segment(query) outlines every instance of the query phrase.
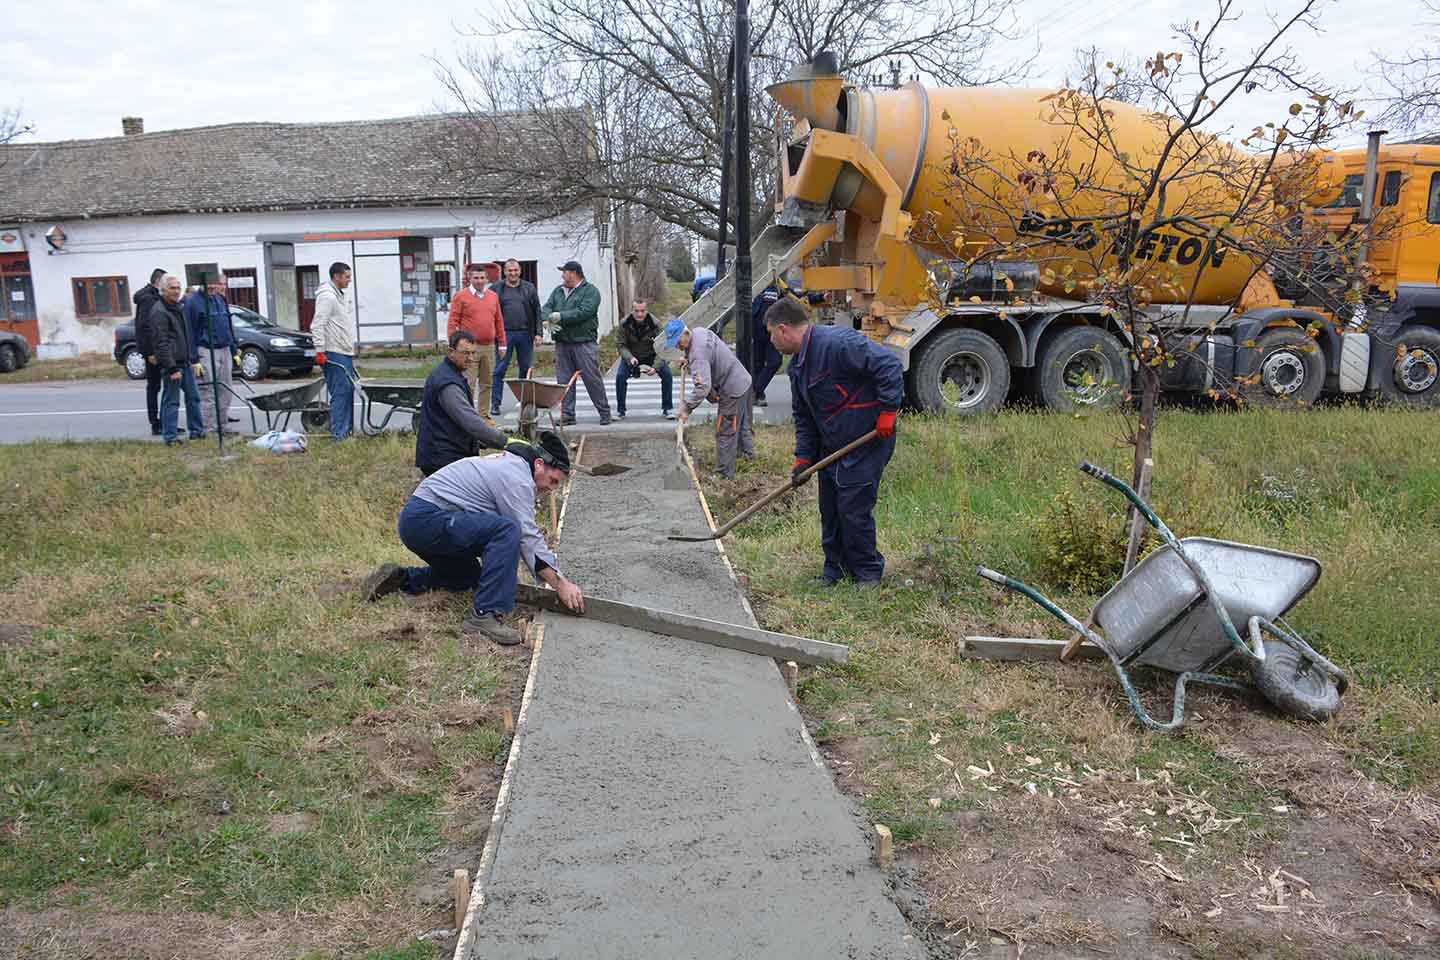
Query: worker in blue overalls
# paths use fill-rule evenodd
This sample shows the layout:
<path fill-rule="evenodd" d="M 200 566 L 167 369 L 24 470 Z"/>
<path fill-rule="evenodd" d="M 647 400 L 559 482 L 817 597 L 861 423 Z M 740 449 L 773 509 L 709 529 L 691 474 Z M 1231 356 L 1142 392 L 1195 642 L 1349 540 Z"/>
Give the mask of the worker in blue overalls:
<path fill-rule="evenodd" d="M 767 406 L 765 390 L 783 363 L 783 358 L 771 341 L 764 317 L 769 308 L 779 301 L 782 295 L 778 287 L 772 284 L 764 289 L 752 302 L 752 331 L 754 367 L 752 388 L 755 405 L 761 407 Z"/>
<path fill-rule="evenodd" d="M 890 351 L 850 328 L 813 324 L 803 305 L 791 297 L 782 297 L 766 311 L 765 320 L 775 348 L 792 357 L 788 368 L 796 442 L 792 479 L 798 487 L 801 472 L 874 428 L 879 436 L 819 473 L 819 502 L 825 563 L 819 582 L 831 586 L 849 575 L 862 590 L 878 587 L 884 570 L 884 558 L 877 547 L 873 512 L 883 471 L 895 449 L 895 420 L 903 399 L 903 374 L 900 362 Z"/>

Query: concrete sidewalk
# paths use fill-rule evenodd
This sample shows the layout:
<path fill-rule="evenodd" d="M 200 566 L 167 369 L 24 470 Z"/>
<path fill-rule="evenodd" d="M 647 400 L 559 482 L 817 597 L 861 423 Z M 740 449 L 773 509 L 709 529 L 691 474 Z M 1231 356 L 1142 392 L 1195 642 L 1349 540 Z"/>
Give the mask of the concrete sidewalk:
<path fill-rule="evenodd" d="M 575 618 L 549 615 L 513 785 L 511 807 L 467 955 L 488 958 L 838 958 L 919 958 L 924 954 L 886 893 L 883 875 L 870 863 L 863 825 L 812 753 L 773 660 Z M 736 623 L 750 623 L 740 597 L 712 543 L 684 544 L 665 541 L 666 533 L 706 530 L 695 493 L 663 490 L 662 476 L 674 463 L 673 441 L 666 438 L 588 437 L 584 461 L 632 464 L 632 471 L 607 478 L 576 476 L 559 553 L 564 570 L 590 593 Z"/>

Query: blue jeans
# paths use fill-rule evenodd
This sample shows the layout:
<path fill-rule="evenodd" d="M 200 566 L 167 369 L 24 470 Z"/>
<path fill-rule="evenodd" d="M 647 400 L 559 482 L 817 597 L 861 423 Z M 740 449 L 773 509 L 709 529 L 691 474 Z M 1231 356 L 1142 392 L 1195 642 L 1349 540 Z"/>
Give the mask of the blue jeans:
<path fill-rule="evenodd" d="M 402 588 L 406 593 L 417 594 L 435 589 L 458 590 L 474 589 L 474 610 L 477 615 L 506 613 L 514 609 L 517 583 L 517 567 L 520 554 L 520 530 L 517 521 L 493 513 L 450 511 L 413 496 L 407 502 L 399 517 L 398 532 L 403 543 L 429 565 L 406 568 L 407 579 Z"/>
<path fill-rule="evenodd" d="M 631 366 L 622 357 L 617 366 L 615 385 L 617 411 L 620 416 L 626 416 L 626 396 L 628 380 L 632 378 L 639 378 L 643 376 L 639 366 Z M 667 414 L 672 410 L 673 387 L 673 375 L 667 361 L 657 360 L 654 366 L 661 380 L 662 386 L 662 412 Z"/>
<path fill-rule="evenodd" d="M 177 381 L 166 375 L 163 381 L 161 404 L 161 424 L 163 437 L 168 442 L 177 438 L 178 430 L 180 395 L 183 390 L 186 410 L 186 423 L 191 439 L 198 439 L 204 435 L 202 406 L 192 366 L 186 364 L 181 369 L 181 378 Z"/>
<path fill-rule="evenodd" d="M 343 439 L 351 433 L 354 407 L 354 389 L 351 377 L 354 373 L 353 356 L 327 352 L 327 361 L 322 370 L 330 400 L 330 424 L 332 436 L 335 440 Z"/>
<path fill-rule="evenodd" d="M 506 330 L 507 345 L 502 355 L 497 347 L 492 382 L 492 391 L 491 412 L 492 416 L 500 413 L 506 375 L 512 356 L 517 360 L 517 378 L 525 378 L 533 363 L 534 341 L 526 331 L 513 332 Z"/>

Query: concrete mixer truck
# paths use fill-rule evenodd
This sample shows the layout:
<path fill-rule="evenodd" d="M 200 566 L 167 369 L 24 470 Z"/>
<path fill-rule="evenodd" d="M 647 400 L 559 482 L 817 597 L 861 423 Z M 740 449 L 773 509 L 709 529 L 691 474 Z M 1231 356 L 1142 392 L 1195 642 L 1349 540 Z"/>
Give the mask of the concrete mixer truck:
<path fill-rule="evenodd" d="M 983 88 L 927 88 L 915 82 L 896 89 L 867 89 L 846 84 L 824 53 L 766 90 L 794 121 L 778 146 L 776 219 L 752 244 L 755 292 L 780 279 L 810 291 L 832 291 L 832 321 L 849 323 L 895 352 L 905 366 L 908 397 L 921 410 L 965 414 L 995 411 L 1022 387 L 1041 405 L 1067 411 L 1112 401 L 1133 383 L 1134 365 L 1127 330 L 1104 304 L 1080 298 L 1073 275 L 1012 259 L 956 261 L 954 247 L 937 240 L 973 229 L 974 206 L 956 202 L 953 173 L 956 135 L 1017 150 L 1042 149 L 1057 136 L 1044 91 Z M 1440 406 L 1440 145 L 1401 144 L 1373 151 L 1376 210 L 1407 226 L 1370 245 L 1371 281 L 1393 295 L 1369 298 L 1367 311 L 1325 310 L 1288 296 L 1240 253 L 1209 248 L 1193 235 L 1157 231 L 1135 247 L 1133 257 L 1167 263 L 1175 281 L 1151 292 L 1145 311 L 1149 320 L 1188 346 L 1160 371 L 1163 390 L 1196 394 L 1237 393 L 1256 404 L 1309 405 L 1323 393 L 1379 396 L 1418 406 Z M 1307 215 L 1322 216 L 1335 231 L 1348 229 L 1363 205 L 1367 150 L 1326 154 L 1309 174 Z M 694 303 L 685 317 L 691 325 L 721 319 L 733 302 L 733 285 L 721 283 Z M 1115 104 L 1114 131 L 1141 150 L 1156 133 L 1137 108 Z M 1020 229 L 1080 248 L 1087 242 L 1078 220 L 1027 221 L 1020 215 Z"/>

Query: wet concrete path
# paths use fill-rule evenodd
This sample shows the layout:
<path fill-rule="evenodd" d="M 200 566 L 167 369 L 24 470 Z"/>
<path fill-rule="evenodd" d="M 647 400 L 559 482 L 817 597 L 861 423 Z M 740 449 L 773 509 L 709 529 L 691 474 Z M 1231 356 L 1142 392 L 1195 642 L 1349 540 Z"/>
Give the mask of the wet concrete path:
<path fill-rule="evenodd" d="M 763 657 L 573 618 L 549 615 L 513 782 L 510 810 L 471 935 L 468 956 L 488 958 L 920 958 L 922 952 L 884 890 L 884 877 L 871 863 L 861 821 L 811 754 L 775 663 Z M 674 440 L 589 436 L 584 460 L 630 464 L 634 469 L 612 477 L 575 477 L 559 552 L 563 569 L 589 593 L 735 623 L 750 623 L 738 590 L 712 544 L 666 542 L 667 533 L 701 533 L 707 528 L 695 493 L 663 489 L 663 475 L 674 463 Z"/>

